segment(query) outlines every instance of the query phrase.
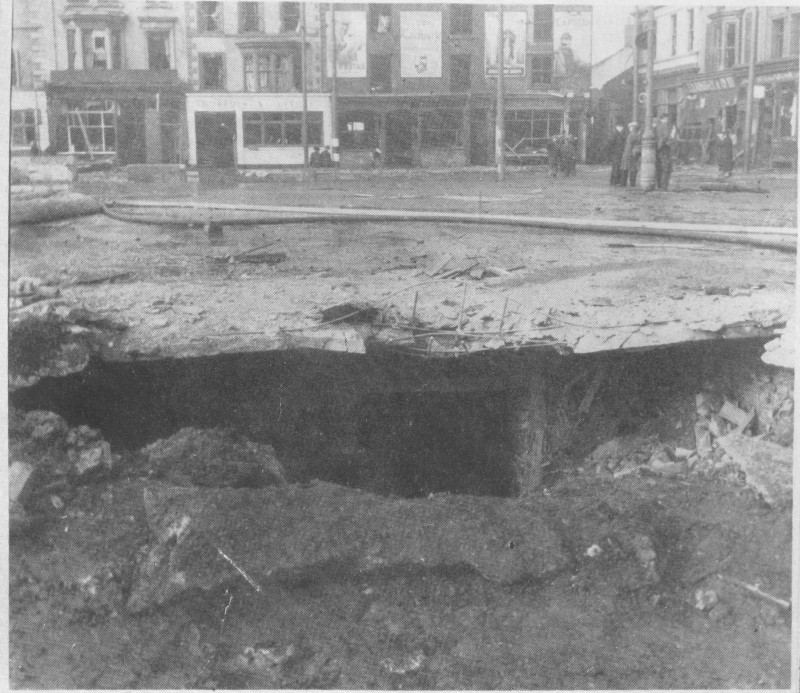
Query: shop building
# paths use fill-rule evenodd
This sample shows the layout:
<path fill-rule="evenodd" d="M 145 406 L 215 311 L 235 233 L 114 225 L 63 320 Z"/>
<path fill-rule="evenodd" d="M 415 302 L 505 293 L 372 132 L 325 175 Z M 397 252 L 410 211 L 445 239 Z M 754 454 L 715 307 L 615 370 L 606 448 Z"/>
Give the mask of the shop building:
<path fill-rule="evenodd" d="M 73 153 L 78 156 L 112 158 L 122 164 L 149 163 L 183 163 L 186 158 L 185 97 L 187 69 L 183 3 L 159 0 L 55 0 L 54 28 L 59 68 L 52 71 L 46 88 L 50 115 L 50 139 L 56 151 Z"/>
<path fill-rule="evenodd" d="M 186 19 L 188 35 L 190 92 L 187 97 L 187 121 L 190 165 L 201 167 L 229 167 L 250 168 L 303 165 L 304 161 L 302 134 L 303 53 L 306 57 L 307 115 L 309 147 L 330 145 L 332 140 L 330 94 L 323 92 L 320 4 L 291 2 L 186 2 Z M 305 12 L 305 33 L 302 26 L 303 8 Z"/>
<path fill-rule="evenodd" d="M 49 3 L 37 2 L 33 0 L 14 0 L 12 8 L 13 16 L 12 21 L 13 27 L 10 73 L 11 96 L 10 111 L 10 152 L 12 156 L 30 155 L 33 150 L 43 152 L 50 147 L 49 124 L 46 93 L 44 88 L 52 70 L 58 68 L 53 27 L 52 7 Z"/>
<path fill-rule="evenodd" d="M 334 22 L 325 11 L 327 45 L 331 47 L 330 28 L 332 24 L 336 37 L 337 134 L 342 165 L 355 166 L 371 162 L 371 153 L 377 148 L 387 165 L 440 166 L 486 165 L 494 162 L 495 150 L 498 15 L 496 5 L 460 4 L 336 4 Z M 591 56 L 591 6 L 504 5 L 505 151 L 509 162 L 527 163 L 541 156 L 548 138 L 566 130 L 579 137 L 581 153 L 585 154 Z M 326 60 L 326 82 L 332 85 L 333 61 Z"/>

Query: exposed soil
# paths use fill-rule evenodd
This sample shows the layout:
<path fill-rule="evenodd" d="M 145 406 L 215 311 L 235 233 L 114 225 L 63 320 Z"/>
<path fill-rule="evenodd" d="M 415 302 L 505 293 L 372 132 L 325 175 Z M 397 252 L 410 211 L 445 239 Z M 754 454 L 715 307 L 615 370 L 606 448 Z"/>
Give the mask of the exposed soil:
<path fill-rule="evenodd" d="M 749 432 L 785 446 L 792 445 L 792 374 L 760 363 L 761 342 L 595 357 L 551 358 L 546 371 L 550 412 L 548 468 L 543 489 L 519 499 L 508 496 L 509 451 L 506 439 L 508 368 L 524 375 L 524 360 L 505 359 L 424 365 L 326 355 L 254 355 L 129 365 L 93 364 L 84 372 L 15 392 L 14 404 L 24 409 L 51 409 L 67 416 L 19 414 L 12 421 L 12 457 L 40 468 L 44 492 L 22 497 L 35 521 L 14 536 L 10 547 L 11 685 L 20 688 L 215 688 L 530 689 L 772 688 L 789 686 L 790 614 L 717 576 L 735 578 L 783 600 L 791 595 L 791 506 L 768 506 L 721 450 L 668 474 L 646 464 L 648 459 L 693 446 L 699 394 L 714 417 L 724 400 L 756 415 Z M 180 550 L 166 575 L 170 588 L 131 607 L 149 560 L 172 552 L 168 532 L 183 533 L 180 502 L 171 521 L 154 519 L 152 495 L 166 480 L 177 497 L 204 499 L 186 511 L 205 525 L 204 537 L 226 537 L 229 562 L 207 551 L 199 534 Z M 559 559 L 534 570 L 533 561 L 494 561 L 490 551 L 515 552 L 534 538 L 505 538 L 510 516 L 546 530 L 548 552 Z M 114 459 L 88 473 L 77 473 L 75 450 L 101 447 L 100 434 L 110 441 Z M 318 525 L 322 511 L 356 519 L 348 539 Z M 270 524 L 256 506 L 272 497 L 299 521 Z M 475 373 L 492 373 L 504 387 L 481 390 Z M 578 412 L 600 370 L 606 374 L 584 414 Z M 446 528 L 441 510 L 478 519 Z M 334 488 L 325 511 L 316 489 Z M 438 385 L 435 395 L 419 388 L 423 380 Z M 283 566 L 273 571 L 270 561 L 282 550 Z M 409 518 L 422 518 L 413 528 L 402 525 Z"/>

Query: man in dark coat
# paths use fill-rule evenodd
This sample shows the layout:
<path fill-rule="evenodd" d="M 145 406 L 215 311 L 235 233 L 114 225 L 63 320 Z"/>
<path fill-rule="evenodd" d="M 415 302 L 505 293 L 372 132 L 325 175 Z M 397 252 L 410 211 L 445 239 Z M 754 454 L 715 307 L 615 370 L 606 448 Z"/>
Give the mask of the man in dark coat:
<path fill-rule="evenodd" d="M 560 167 L 561 151 L 562 148 L 559 136 L 553 136 L 547 140 L 547 153 L 550 176 L 555 178 Z"/>
<path fill-rule="evenodd" d="M 622 186 L 628 185 L 635 188 L 641 157 L 641 133 L 637 122 L 633 122 L 629 124 L 629 134 L 627 135 L 625 147 L 622 159 Z"/>
<path fill-rule="evenodd" d="M 664 190 L 668 190 L 672 169 L 672 154 L 674 139 L 668 117 L 666 114 L 661 116 L 660 120 L 656 126 L 656 162 L 657 176 L 656 185 L 657 189 Z"/>
<path fill-rule="evenodd" d="M 729 131 L 725 130 L 721 137 L 717 147 L 717 161 L 719 168 L 720 177 L 730 177 L 733 169 L 733 142 Z"/>
<path fill-rule="evenodd" d="M 622 160 L 626 143 L 626 135 L 622 124 L 617 123 L 613 134 L 608 144 L 608 158 L 611 164 L 610 185 L 624 185 L 622 177 Z"/>

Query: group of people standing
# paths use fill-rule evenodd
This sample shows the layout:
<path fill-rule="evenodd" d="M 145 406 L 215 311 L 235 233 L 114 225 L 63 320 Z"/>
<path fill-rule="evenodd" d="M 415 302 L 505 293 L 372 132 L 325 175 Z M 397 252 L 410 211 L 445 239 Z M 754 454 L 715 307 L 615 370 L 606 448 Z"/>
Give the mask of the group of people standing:
<path fill-rule="evenodd" d="M 734 165 L 734 144 L 733 139 L 729 130 L 725 130 L 715 135 L 711 132 L 707 146 L 707 150 L 709 163 L 717 163 L 720 177 L 731 177 Z"/>
<path fill-rule="evenodd" d="M 333 167 L 334 163 L 330 149 L 327 145 L 321 151 L 319 146 L 314 146 L 309 158 L 309 166 L 312 168 L 320 168 Z"/>
<path fill-rule="evenodd" d="M 611 164 L 610 185 L 635 188 L 641 164 L 642 142 L 642 132 L 637 122 L 630 122 L 626 134 L 624 125 L 618 123 L 608 145 L 608 158 Z M 656 170 L 656 188 L 662 190 L 668 189 L 672 171 L 675 140 L 675 128 L 669 124 L 668 116 L 664 115 L 653 123 L 655 138 Z"/>
<path fill-rule="evenodd" d="M 578 150 L 577 146 L 578 140 L 576 136 L 562 133 L 547 140 L 547 155 L 550 175 L 556 178 L 559 171 L 565 176 L 575 175 L 578 156 Z"/>

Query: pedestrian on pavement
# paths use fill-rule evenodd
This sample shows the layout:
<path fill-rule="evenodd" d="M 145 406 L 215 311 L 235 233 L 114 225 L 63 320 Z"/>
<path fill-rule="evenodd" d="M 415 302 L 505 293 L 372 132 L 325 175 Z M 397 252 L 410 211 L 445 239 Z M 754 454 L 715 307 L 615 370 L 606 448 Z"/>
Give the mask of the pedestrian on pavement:
<path fill-rule="evenodd" d="M 562 169 L 565 176 L 574 176 L 576 172 L 577 152 L 577 138 L 574 136 L 564 135 L 562 139 L 561 161 L 562 165 Z"/>
<path fill-rule="evenodd" d="M 626 143 L 626 135 L 624 131 L 624 126 L 620 123 L 615 124 L 615 130 L 609 142 L 607 152 L 609 161 L 611 165 L 610 185 L 624 185 L 622 177 L 622 160 Z"/>
<path fill-rule="evenodd" d="M 718 139 L 714 131 L 713 126 L 710 126 L 708 136 L 706 143 L 706 156 L 705 163 L 712 164 L 712 165 L 716 163 L 716 152 L 718 143 Z"/>
<path fill-rule="evenodd" d="M 725 130 L 721 135 L 717 148 L 717 161 L 719 168 L 719 173 L 720 177 L 731 177 L 733 168 L 733 142 L 729 131 Z"/>
<path fill-rule="evenodd" d="M 309 158 L 309 166 L 312 168 L 318 168 L 320 165 L 320 146 L 314 146 L 311 154 Z"/>
<path fill-rule="evenodd" d="M 554 178 L 557 177 L 557 173 L 561 166 L 560 158 L 561 150 L 561 146 L 560 137 L 557 135 L 548 139 L 546 147 L 547 151 L 548 163 L 550 176 Z"/>
<path fill-rule="evenodd" d="M 662 190 L 668 190 L 672 169 L 672 152 L 674 140 L 668 117 L 665 113 L 661 118 L 656 128 L 656 165 L 657 173 L 656 188 Z"/>
<path fill-rule="evenodd" d="M 328 146 L 325 146 L 320 154 L 319 163 L 319 167 L 332 167 L 333 165 L 332 155 Z"/>
<path fill-rule="evenodd" d="M 625 186 L 635 187 L 640 163 L 641 153 L 641 133 L 637 122 L 631 122 L 628 127 L 629 131 L 626 140 L 625 147 L 622 159 L 622 185 Z"/>

